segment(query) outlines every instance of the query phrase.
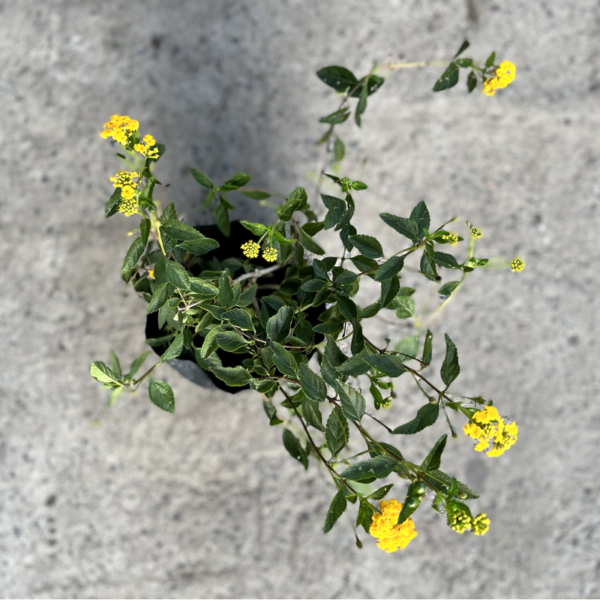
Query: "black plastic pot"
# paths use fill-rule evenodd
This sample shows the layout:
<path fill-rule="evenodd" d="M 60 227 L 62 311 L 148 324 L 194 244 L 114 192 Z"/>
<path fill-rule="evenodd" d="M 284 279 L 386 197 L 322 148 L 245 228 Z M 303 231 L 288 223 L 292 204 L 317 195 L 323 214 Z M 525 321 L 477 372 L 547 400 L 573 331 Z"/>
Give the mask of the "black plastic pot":
<path fill-rule="evenodd" d="M 215 225 L 203 225 L 194 227 L 202 234 L 219 242 L 220 247 L 202 257 L 208 261 L 214 258 L 223 261 L 232 257 L 241 257 L 240 245 L 251 238 L 251 234 L 237 220 L 231 223 L 231 234 L 229 238 L 225 237 Z M 206 371 L 198 365 L 192 351 L 185 348 L 179 358 L 169 361 L 169 365 L 179 372 L 182 376 L 201 387 L 211 389 L 217 388 L 230 393 L 235 393 L 248 389 L 250 386 L 236 387 L 229 386 L 215 376 L 212 372 Z M 147 316 L 145 334 L 147 339 L 158 338 L 168 334 L 166 330 L 158 328 L 158 313 L 154 313 Z M 218 354 L 224 367 L 234 367 L 242 364 L 247 355 L 226 353 Z M 260 279 L 262 283 L 271 283 L 278 284 L 283 281 L 285 269 L 280 269 Z M 323 305 L 315 309 L 306 310 L 306 318 L 313 325 L 318 324 L 318 317 L 326 307 Z M 272 294 L 272 289 L 257 290 L 257 299 Z M 167 349 L 168 345 L 152 347 L 157 355 L 161 356 Z M 322 340 L 324 336 L 316 334 L 317 342 Z"/>

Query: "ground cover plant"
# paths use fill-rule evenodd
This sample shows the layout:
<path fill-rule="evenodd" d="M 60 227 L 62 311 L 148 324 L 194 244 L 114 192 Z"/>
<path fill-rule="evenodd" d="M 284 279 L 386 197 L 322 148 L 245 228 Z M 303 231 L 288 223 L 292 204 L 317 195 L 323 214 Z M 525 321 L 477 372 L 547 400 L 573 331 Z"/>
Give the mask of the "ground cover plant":
<path fill-rule="evenodd" d="M 508 61 L 497 64 L 494 53 L 482 64 L 463 56 L 469 45 L 466 41 L 452 60 L 379 65 L 361 79 L 345 68 L 333 65 L 316 72 L 320 79 L 339 94 L 339 107 L 319 120 L 327 127 L 319 143 L 325 145 L 335 166 L 322 174 L 336 185 L 337 194 L 310 198 L 302 186 L 295 189 L 278 205 L 268 192 L 249 188 L 250 175 L 239 172 L 220 185 L 195 168 L 191 174 L 207 191 L 205 206 L 212 210 L 221 241 L 241 226 L 230 221 L 234 192 L 276 207 L 272 224 L 240 221 L 246 234 L 229 256 L 218 255 L 222 243 L 180 219 L 173 203 L 162 209 L 153 194 L 160 185 L 153 168 L 166 149 L 149 134 L 141 136 L 137 120 L 115 114 L 105 125 L 101 135 L 121 147 L 117 155 L 126 167 L 110 178 L 115 190 L 105 206 L 105 217 L 120 214 L 140 220 L 121 268 L 121 277 L 146 300 L 146 313 L 156 320 L 160 335 L 147 340 L 160 356 L 142 375 L 137 375 L 151 351 L 137 357 L 126 373 L 113 352 L 109 364 L 93 362 L 90 374 L 111 391 L 107 407 L 113 405 L 124 391 L 134 392 L 147 379 L 150 400 L 163 411 L 175 412 L 173 388 L 152 376 L 161 363 L 178 360 L 185 354 L 222 387 L 231 391 L 248 386 L 262 395 L 268 424 L 282 427 L 282 442 L 292 458 L 308 469 L 310 463 L 320 463 L 332 479 L 334 495 L 325 517 L 324 532 L 329 532 L 344 512 L 353 504 L 356 526 L 377 539 L 377 545 L 387 553 L 402 549 L 418 534 L 412 516 L 429 494 L 433 509 L 445 515 L 448 526 L 459 533 L 486 534 L 491 522 L 485 513 L 473 515 L 467 502 L 479 496 L 440 467 L 448 435 L 442 435 L 421 462 L 405 455 L 402 436 L 415 435 L 440 420 L 457 437 L 449 415 L 457 413 L 467 420 L 462 432 L 475 440 L 475 450 L 493 458 L 501 455 L 517 441 L 518 425 L 500 413 L 492 401 L 455 392 L 460 369 L 458 351 L 449 333 L 435 344 L 431 330 L 402 340 L 395 346 L 376 344 L 367 337 L 367 322 L 382 311 L 389 311 L 400 320 L 415 317 L 414 289 L 401 284 L 402 270 L 409 264 L 422 275 L 425 285 L 435 286 L 442 302 L 431 311 L 438 314 L 457 293 L 473 270 L 489 268 L 490 262 L 479 253 L 482 232 L 467 220 L 464 237 L 448 228 L 454 220 L 432 219 L 425 202 L 419 202 L 408 215 L 379 214 L 382 224 L 397 232 L 396 245 L 385 250 L 376 238 L 361 233 L 354 219 L 355 207 L 368 184 L 341 176 L 346 148 L 337 131 L 352 116 L 359 127 L 369 99 L 386 81 L 380 74 L 410 67 L 445 66 L 433 87 L 435 93 L 455 87 L 464 70 L 469 94 L 479 86 L 488 97 L 512 82 L 517 69 Z M 382 411 L 395 400 L 394 382 L 398 377 L 411 378 L 424 404 L 408 422 L 392 427 L 383 422 Z M 364 307 L 354 299 L 365 277 L 375 281 L 378 293 Z M 393 482 L 377 488 L 377 481 L 394 475 L 407 482 L 402 502 L 389 496 Z M 315 236 L 339 235 L 342 254 L 328 257 Z M 428 371 L 434 351 L 445 355 L 437 384 Z M 363 441 L 363 450 L 350 456 L 347 446 L 352 435 Z M 395 445 L 379 440 L 378 427 L 399 438 Z M 523 259 L 515 258 L 504 266 L 517 273 L 524 268 Z M 451 253 L 462 242 L 469 248 L 463 261 Z M 319 221 L 314 203 L 323 202 L 327 214 Z M 363 545 L 355 531 L 357 546 Z"/>

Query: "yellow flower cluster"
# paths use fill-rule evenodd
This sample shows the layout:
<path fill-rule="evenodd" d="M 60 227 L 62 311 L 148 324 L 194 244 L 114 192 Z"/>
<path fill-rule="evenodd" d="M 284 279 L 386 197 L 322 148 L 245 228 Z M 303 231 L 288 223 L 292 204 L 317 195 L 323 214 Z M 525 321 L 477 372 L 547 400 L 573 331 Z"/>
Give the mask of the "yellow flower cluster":
<path fill-rule="evenodd" d="M 505 88 L 507 86 L 514 80 L 516 73 L 516 66 L 512 63 L 508 61 L 503 61 L 498 67 L 495 72 L 494 76 L 488 79 L 484 83 L 483 93 L 488 96 L 493 96 L 497 89 Z"/>
<path fill-rule="evenodd" d="M 482 237 L 482 233 L 479 229 L 472 226 L 470 229 L 471 235 L 474 239 L 478 239 Z"/>
<path fill-rule="evenodd" d="M 137 199 L 134 197 L 130 198 L 126 198 L 123 195 L 123 200 L 119 203 L 118 207 L 118 211 L 122 213 L 127 217 L 131 216 L 137 213 Z"/>
<path fill-rule="evenodd" d="M 249 258 L 257 258 L 259 254 L 260 250 L 260 245 L 256 242 L 252 241 L 248 241 L 241 246 L 244 255 Z"/>
<path fill-rule="evenodd" d="M 370 534 L 374 537 L 378 539 L 377 546 L 388 553 L 394 552 L 407 546 L 409 542 L 417 536 L 414 523 L 410 518 L 400 525 L 396 524 L 403 504 L 394 499 L 388 501 L 382 500 L 380 504 L 381 514 L 375 512 L 370 529 Z"/>
<path fill-rule="evenodd" d="M 263 258 L 268 262 L 273 262 L 277 260 L 277 258 L 278 254 L 276 249 L 271 247 L 268 247 L 263 253 Z"/>
<path fill-rule="evenodd" d="M 486 513 L 481 513 L 472 519 L 466 511 L 462 510 L 459 510 L 453 514 L 451 520 L 451 529 L 461 534 L 468 529 L 471 529 L 475 535 L 484 535 L 489 529 L 490 523 L 490 519 L 486 517 Z"/>
<path fill-rule="evenodd" d="M 523 260 L 518 258 L 516 258 L 511 261 L 511 270 L 514 272 L 519 272 L 523 270 L 525 266 L 525 264 Z"/>
<path fill-rule="evenodd" d="M 490 519 L 486 517 L 486 513 L 481 513 L 474 518 L 471 525 L 472 531 L 475 535 L 484 535 L 489 529 L 490 523 Z"/>
<path fill-rule="evenodd" d="M 478 441 L 478 443 L 475 447 L 475 451 L 482 451 L 487 450 L 486 454 L 491 457 L 500 456 L 517 441 L 518 427 L 515 422 L 505 425 L 495 406 L 486 406 L 483 410 L 477 411 L 463 429 L 464 433 L 470 437 Z"/>
<path fill-rule="evenodd" d="M 145 135 L 142 142 L 134 145 L 134 150 L 140 153 L 147 158 L 155 159 L 159 158 L 158 148 L 156 146 L 156 142 L 152 135 Z"/>
<path fill-rule="evenodd" d="M 114 177 L 110 177 L 110 180 L 115 188 L 129 186 L 133 188 L 137 188 L 137 182 L 132 180 L 140 176 L 135 172 L 131 172 L 120 170 Z"/>
<path fill-rule="evenodd" d="M 451 245 L 453 245 L 459 242 L 458 236 L 456 234 L 449 232 L 449 233 L 442 235 L 442 240 L 446 241 L 447 242 Z"/>
<path fill-rule="evenodd" d="M 112 138 L 125 147 L 128 140 L 132 133 L 139 129 L 139 122 L 131 119 L 127 116 L 113 115 L 109 121 L 104 126 L 101 136 L 105 139 Z"/>
<path fill-rule="evenodd" d="M 465 510 L 459 510 L 453 514 L 451 521 L 451 529 L 461 534 L 466 530 L 470 528 L 472 524 L 472 519 Z"/>

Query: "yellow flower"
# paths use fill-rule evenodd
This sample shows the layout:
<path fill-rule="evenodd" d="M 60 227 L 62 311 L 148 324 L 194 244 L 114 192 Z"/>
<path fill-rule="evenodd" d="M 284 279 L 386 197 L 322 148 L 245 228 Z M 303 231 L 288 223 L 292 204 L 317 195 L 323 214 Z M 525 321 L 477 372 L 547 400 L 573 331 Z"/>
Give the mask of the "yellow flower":
<path fill-rule="evenodd" d="M 459 242 L 459 239 L 457 235 L 453 233 L 449 232 L 449 233 L 442 235 L 442 240 L 446 241 L 447 242 L 451 245 L 453 245 Z"/>
<path fill-rule="evenodd" d="M 461 534 L 466 530 L 471 527 L 471 518 L 465 510 L 459 510 L 453 514 L 451 521 L 451 529 Z"/>
<path fill-rule="evenodd" d="M 260 246 L 257 242 L 253 241 L 248 241 L 241 246 L 243 253 L 246 257 L 253 258 L 257 258 L 259 254 L 260 250 Z"/>
<path fill-rule="evenodd" d="M 471 236 L 475 239 L 478 239 L 482 237 L 482 231 L 472 226 L 470 229 Z"/>
<path fill-rule="evenodd" d="M 127 116 L 113 115 L 109 121 L 104 126 L 101 136 L 105 139 L 107 139 L 111 137 L 124 146 L 126 146 L 128 140 L 132 133 L 139 129 L 139 122 L 131 119 Z"/>
<path fill-rule="evenodd" d="M 263 251 L 263 257 L 266 261 L 270 262 L 273 262 L 277 260 L 277 250 L 274 248 L 270 247 Z"/>
<path fill-rule="evenodd" d="M 147 135 L 142 139 L 142 143 L 134 144 L 134 150 L 140 153 L 147 158 L 158 159 L 159 155 L 155 140 L 152 135 Z"/>
<path fill-rule="evenodd" d="M 523 270 L 525 266 L 525 264 L 523 260 L 518 258 L 516 258 L 511 261 L 511 270 L 514 272 L 519 272 Z"/>
<path fill-rule="evenodd" d="M 370 534 L 374 537 L 378 539 L 377 546 L 388 553 L 403 549 L 407 546 L 409 542 L 417 536 L 414 523 L 410 518 L 400 525 L 397 524 L 398 516 L 402 508 L 402 504 L 393 498 L 388 501 L 382 500 L 380 504 L 381 514 L 374 512 L 372 523 L 370 527 Z"/>
<path fill-rule="evenodd" d="M 154 269 L 148 269 L 148 277 L 155 280 Z"/>
<path fill-rule="evenodd" d="M 137 213 L 137 199 L 133 198 L 128 199 L 124 199 L 120 202 L 118 207 L 118 211 L 122 213 L 128 217 L 133 215 Z"/>
<path fill-rule="evenodd" d="M 505 425 L 503 420 L 494 406 L 487 406 L 482 410 L 476 412 L 470 420 L 464 427 L 463 430 L 466 435 L 478 441 L 475 447 L 475 451 L 487 451 L 486 454 L 491 457 L 500 456 L 517 441 L 518 427 L 515 422 Z"/>
<path fill-rule="evenodd" d="M 110 177 L 110 181 L 112 181 L 115 188 L 126 186 L 130 186 L 134 188 L 137 186 L 137 182 L 134 182 L 133 179 L 138 177 L 138 173 L 121 170 L 114 177 Z"/>
<path fill-rule="evenodd" d="M 498 88 L 503 88 L 510 84 L 514 80 L 516 73 L 516 66 L 512 63 L 508 61 L 503 61 L 496 70 L 495 76 L 498 80 Z"/>
<path fill-rule="evenodd" d="M 475 535 L 484 535 L 489 529 L 490 523 L 490 519 L 486 517 L 486 513 L 481 513 L 474 518 L 471 525 L 472 531 Z"/>
<path fill-rule="evenodd" d="M 134 188 L 130 185 L 124 185 L 121 189 L 121 197 L 126 200 L 130 200 L 134 198 L 135 196 L 135 192 Z"/>
<path fill-rule="evenodd" d="M 493 77 L 487 79 L 484 83 L 483 93 L 488 96 L 494 96 L 496 89 L 506 88 L 514 79 L 516 74 L 516 66 L 512 63 L 508 61 L 504 61 L 497 68 Z"/>

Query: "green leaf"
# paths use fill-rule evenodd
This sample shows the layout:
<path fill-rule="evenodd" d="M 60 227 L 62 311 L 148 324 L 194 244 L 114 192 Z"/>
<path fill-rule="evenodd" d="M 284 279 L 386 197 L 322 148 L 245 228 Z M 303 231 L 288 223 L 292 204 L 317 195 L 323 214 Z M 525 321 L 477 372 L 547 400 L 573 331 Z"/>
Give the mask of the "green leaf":
<path fill-rule="evenodd" d="M 405 500 L 402 509 L 399 514 L 397 524 L 402 524 L 416 511 L 420 504 L 421 499 L 414 494 L 415 486 L 415 482 L 409 486 Z"/>
<path fill-rule="evenodd" d="M 488 58 L 487 59 L 485 65 L 486 68 L 491 68 L 489 67 L 493 66 L 495 59 L 495 52 L 492 52 Z"/>
<path fill-rule="evenodd" d="M 387 307 L 394 302 L 400 288 L 399 278 L 398 276 L 394 276 L 382 282 L 381 289 L 381 293 L 380 302 L 382 309 Z"/>
<path fill-rule="evenodd" d="M 231 232 L 231 226 L 228 211 L 222 204 L 218 204 L 214 212 L 216 224 L 225 237 L 229 237 Z"/>
<path fill-rule="evenodd" d="M 310 399 L 317 402 L 323 402 L 326 398 L 326 385 L 322 378 L 309 368 L 306 364 L 302 363 L 299 370 L 300 383 L 301 383 L 304 394 Z"/>
<path fill-rule="evenodd" d="M 307 424 L 322 432 L 326 431 L 322 421 L 322 416 L 318 404 L 314 401 L 307 397 L 305 389 L 305 393 L 302 402 L 302 412 Z"/>
<path fill-rule="evenodd" d="M 443 434 L 435 444 L 432 449 L 424 460 L 420 467 L 424 471 L 433 470 L 438 470 L 441 464 L 441 457 L 445 447 L 447 439 L 447 434 Z"/>
<path fill-rule="evenodd" d="M 300 243 L 309 251 L 322 256 L 325 252 L 313 239 L 310 235 L 306 233 L 303 229 L 299 229 L 298 231 Z"/>
<path fill-rule="evenodd" d="M 276 408 L 269 402 L 263 400 L 263 406 L 266 413 L 270 421 L 271 426 L 277 425 L 283 423 L 283 421 L 277 417 Z M 273 381 L 268 383 L 274 383 Z"/>
<path fill-rule="evenodd" d="M 167 281 L 177 288 L 188 290 L 190 289 L 189 276 L 188 272 L 181 264 L 172 261 L 164 260 L 165 274 Z"/>
<path fill-rule="evenodd" d="M 220 331 L 220 327 L 213 327 L 206 336 L 200 350 L 200 355 L 202 359 L 208 359 L 210 356 L 218 347 L 215 339 L 216 335 Z"/>
<path fill-rule="evenodd" d="M 243 225 L 246 229 L 250 231 L 257 236 L 261 236 L 266 233 L 268 229 L 265 225 L 257 223 L 252 223 L 245 221 L 240 221 L 241 225 Z"/>
<path fill-rule="evenodd" d="M 389 279 L 395 275 L 400 272 L 404 265 L 404 260 L 400 257 L 392 257 L 383 263 L 375 273 L 374 277 L 375 281 L 382 282 Z"/>
<path fill-rule="evenodd" d="M 427 329 L 424 346 L 423 354 L 422 358 L 422 362 L 426 364 L 430 364 L 432 359 L 432 351 L 433 335 L 431 331 Z"/>
<path fill-rule="evenodd" d="M 367 373 L 371 367 L 364 359 L 369 355 L 364 352 L 363 352 L 351 357 L 336 368 L 337 372 L 344 376 L 350 376 L 355 377 Z"/>
<path fill-rule="evenodd" d="M 349 440 L 349 426 L 346 418 L 340 409 L 336 407 L 329 416 L 326 426 L 325 436 L 328 448 L 332 455 L 332 457 L 337 455 L 347 444 Z"/>
<path fill-rule="evenodd" d="M 355 116 L 355 121 L 360 128 L 361 124 L 361 116 L 365 111 L 367 106 L 368 84 L 369 79 L 368 77 L 363 85 L 362 84 L 359 100 L 356 107 Z"/>
<path fill-rule="evenodd" d="M 455 61 L 458 66 L 463 68 L 467 68 L 472 66 L 473 64 L 473 60 L 469 58 L 464 58 L 462 59 L 458 59 Z"/>
<path fill-rule="evenodd" d="M 227 309 L 231 308 L 235 305 L 233 291 L 227 272 L 223 272 L 220 276 L 219 281 L 219 291 L 218 298 L 219 304 Z"/>
<path fill-rule="evenodd" d="M 250 305 L 256 296 L 257 288 L 257 284 L 251 284 L 247 289 L 242 292 L 238 301 L 236 305 L 244 307 Z"/>
<path fill-rule="evenodd" d="M 450 296 L 454 291 L 460 284 L 460 281 L 453 281 L 443 284 L 438 290 L 438 294 L 441 296 Z"/>
<path fill-rule="evenodd" d="M 353 333 L 351 343 L 351 352 L 355 355 L 363 351 L 364 347 L 364 336 L 361 324 L 357 320 L 353 324 Z"/>
<path fill-rule="evenodd" d="M 450 488 L 454 479 L 445 473 L 435 469 L 431 469 L 422 475 L 423 479 L 429 483 L 438 491 L 445 491 L 445 487 Z M 479 498 L 479 495 L 472 491 L 464 484 L 458 481 L 458 493 L 466 494 L 467 498 L 465 499 L 475 499 Z"/>
<path fill-rule="evenodd" d="M 308 292 L 316 292 L 328 287 L 329 283 L 321 279 L 313 279 L 305 282 L 301 285 L 301 289 Z"/>
<path fill-rule="evenodd" d="M 385 478 L 394 470 L 398 463 L 394 458 L 386 455 L 380 455 L 373 458 L 358 462 L 347 467 L 339 476 L 345 479 L 359 482 L 366 479 L 379 478 Z"/>
<path fill-rule="evenodd" d="M 340 138 L 336 138 L 334 145 L 334 155 L 335 161 L 339 162 L 342 161 L 345 155 L 345 147 L 344 143 Z"/>
<path fill-rule="evenodd" d="M 223 313 L 221 318 L 228 320 L 232 325 L 241 329 L 254 332 L 254 326 L 250 314 L 245 310 L 241 308 L 234 308 Z"/>
<path fill-rule="evenodd" d="M 202 173 L 194 168 L 190 168 L 190 171 L 195 179 L 199 183 L 203 186 L 209 189 L 213 189 L 214 185 L 207 176 Z"/>
<path fill-rule="evenodd" d="M 337 336 L 341 331 L 344 325 L 344 321 L 340 319 L 336 318 L 332 318 L 325 322 L 314 327 L 313 330 L 315 333 L 319 333 L 325 335 L 330 335 Z"/>
<path fill-rule="evenodd" d="M 215 336 L 215 341 L 219 347 L 227 352 L 236 352 L 236 351 L 246 347 L 248 343 L 246 339 L 236 332 L 232 331 L 219 331 Z"/>
<path fill-rule="evenodd" d="M 403 364 L 401 357 L 387 353 L 385 354 L 381 354 L 365 356 L 364 359 L 369 364 L 390 377 L 397 377 L 403 374 L 406 370 Z"/>
<path fill-rule="evenodd" d="M 357 191 L 368 189 L 368 185 L 363 182 L 359 181 L 353 181 L 351 185 L 352 188 Z"/>
<path fill-rule="evenodd" d="M 116 188 L 108 201 L 105 206 L 105 218 L 108 218 L 116 214 L 119 205 L 122 199 L 121 194 L 121 188 Z"/>
<path fill-rule="evenodd" d="M 160 225 L 160 230 L 173 239 L 185 241 L 196 241 L 204 238 L 203 234 L 194 228 L 178 220 L 167 220 Z"/>
<path fill-rule="evenodd" d="M 252 190 L 246 191 L 240 189 L 239 192 L 248 197 L 254 200 L 263 200 L 267 199 L 271 197 L 271 194 L 261 191 L 256 191 Z"/>
<path fill-rule="evenodd" d="M 308 457 L 301 445 L 299 441 L 288 428 L 284 429 L 282 438 L 284 446 L 291 456 L 302 464 L 307 470 L 308 466 Z"/>
<path fill-rule="evenodd" d="M 354 88 L 358 83 L 358 81 L 353 73 L 344 67 L 334 66 L 330 66 L 321 69 L 315 74 L 327 85 L 339 92 L 343 92 L 350 88 Z"/>
<path fill-rule="evenodd" d="M 381 304 L 378 299 L 376 302 L 364 308 L 359 310 L 358 320 L 371 318 L 377 314 L 381 308 Z"/>
<path fill-rule="evenodd" d="M 132 271 L 133 271 L 144 252 L 146 247 L 146 241 L 141 237 L 137 237 L 130 247 L 125 257 L 121 270 L 121 274 L 124 279 L 128 280 Z"/>
<path fill-rule="evenodd" d="M 335 125 L 340 124 L 346 121 L 350 115 L 349 108 L 345 107 L 334 112 L 326 116 L 319 119 L 319 122 L 326 123 L 331 125 Z"/>
<path fill-rule="evenodd" d="M 151 379 L 148 388 L 151 401 L 158 407 L 167 412 L 174 413 L 175 411 L 175 402 L 173 390 L 167 383 L 162 381 Z"/>
<path fill-rule="evenodd" d="M 220 247 L 220 244 L 214 239 L 202 237 L 197 239 L 194 241 L 183 242 L 176 247 L 186 251 L 197 256 L 201 256 L 210 252 Z"/>
<path fill-rule="evenodd" d="M 218 293 L 218 288 L 217 288 L 204 279 L 195 277 L 190 277 L 190 288 L 191 292 L 196 299 L 205 300 L 210 300 L 214 298 Z"/>
<path fill-rule="evenodd" d="M 447 68 L 442 75 L 436 82 L 433 88 L 433 92 L 437 92 L 454 87 L 458 83 L 459 75 L 459 69 L 458 65 L 453 61 Z"/>
<path fill-rule="evenodd" d="M 366 403 L 365 399 L 357 389 L 342 382 L 337 381 L 337 388 L 340 398 L 343 414 L 349 419 L 355 421 L 360 421 L 366 410 Z"/>
<path fill-rule="evenodd" d="M 335 296 L 337 300 L 339 312 L 340 312 L 342 316 L 351 321 L 355 321 L 358 316 L 358 310 L 356 304 L 350 299 L 336 294 Z"/>
<path fill-rule="evenodd" d="M 242 172 L 234 175 L 224 183 L 221 187 L 221 191 L 232 191 L 244 186 L 251 180 L 251 176 L 247 174 Z"/>
<path fill-rule="evenodd" d="M 418 228 L 419 237 L 424 236 L 425 230 L 429 230 L 430 226 L 430 215 L 427 207 L 424 201 L 421 201 L 415 206 L 410 215 L 410 219 L 416 223 Z"/>
<path fill-rule="evenodd" d="M 167 301 L 170 295 L 169 283 L 161 283 L 156 289 L 148 305 L 147 310 L 147 314 L 151 314 L 161 308 Z"/>
<path fill-rule="evenodd" d="M 368 499 L 377 501 L 383 499 L 387 494 L 393 486 L 393 484 L 389 484 L 387 485 L 382 487 L 377 490 L 368 496 Z"/>
<path fill-rule="evenodd" d="M 277 213 L 279 217 L 282 221 L 289 221 L 292 217 L 294 212 L 301 209 L 306 203 L 305 199 L 299 198 L 293 198 L 286 201 L 286 202 L 277 208 Z"/>
<path fill-rule="evenodd" d="M 437 404 L 427 404 L 420 408 L 415 418 L 411 421 L 398 427 L 391 432 L 394 434 L 406 434 L 411 435 L 416 433 L 435 423 L 439 414 L 439 405 Z"/>
<path fill-rule="evenodd" d="M 331 530 L 337 521 L 347 508 L 347 501 L 342 491 L 339 491 L 334 497 L 329 507 L 323 531 L 327 533 Z"/>
<path fill-rule="evenodd" d="M 346 269 L 338 273 L 340 274 L 334 276 L 334 281 L 338 284 L 346 285 L 354 283 L 357 279 L 357 275 L 353 272 Z M 341 267 L 336 267 L 337 270 Z"/>
<path fill-rule="evenodd" d="M 447 387 L 457 378 L 460 372 L 460 368 L 457 350 L 455 345 L 449 336 L 445 333 L 446 349 L 446 354 L 441 370 L 441 376 L 444 383 Z"/>
<path fill-rule="evenodd" d="M 381 213 L 380 216 L 385 223 L 399 233 L 404 236 L 415 242 L 419 239 L 419 231 L 417 223 L 411 219 L 400 217 L 387 213 Z"/>
<path fill-rule="evenodd" d="M 401 296 L 399 298 L 397 294 L 391 306 L 396 309 L 396 316 L 400 319 L 405 319 L 414 316 L 415 312 L 415 302 L 411 297 Z"/>
<path fill-rule="evenodd" d="M 467 84 L 468 92 L 470 93 L 476 88 L 477 82 L 477 78 L 474 72 L 472 71 L 471 70 L 467 79 Z"/>
<path fill-rule="evenodd" d="M 394 350 L 402 355 L 400 357 L 403 363 L 411 358 L 415 358 L 418 352 L 419 346 L 419 334 L 403 338 L 395 345 Z"/>
<path fill-rule="evenodd" d="M 374 270 L 367 276 L 374 278 L 375 274 L 375 269 L 380 265 L 373 259 L 369 258 L 359 255 L 350 259 L 356 268 L 362 273 L 367 272 L 365 271 Z"/>
<path fill-rule="evenodd" d="M 453 255 L 441 252 L 434 252 L 433 256 L 435 263 L 445 268 L 460 269 L 460 266 Z"/>
<path fill-rule="evenodd" d="M 109 384 L 120 384 L 120 379 L 117 374 L 112 371 L 105 363 L 100 361 L 97 361 L 92 363 L 90 371 L 92 377 L 98 381 L 102 383 Z"/>
<path fill-rule="evenodd" d="M 215 375 L 217 377 L 231 387 L 240 387 L 250 383 L 251 377 L 247 370 L 240 366 L 234 367 L 213 367 L 212 371 Z"/>
<path fill-rule="evenodd" d="M 172 342 L 167 350 L 160 358 L 159 363 L 163 363 L 176 358 L 180 355 L 183 350 L 184 340 L 184 333 L 179 333 Z"/>
<path fill-rule="evenodd" d="M 294 309 L 290 306 L 283 306 L 278 310 L 276 314 L 269 318 L 266 325 L 266 332 L 269 339 L 276 342 L 283 342 L 288 336 L 290 332 L 290 328 L 294 314 Z"/>
<path fill-rule="evenodd" d="M 360 251 L 362 255 L 368 258 L 378 258 L 383 256 L 383 250 L 379 241 L 373 237 L 365 235 L 354 235 L 349 237 L 350 242 Z"/>
<path fill-rule="evenodd" d="M 151 351 L 147 351 L 142 354 L 133 360 L 131 364 L 129 372 L 126 376 L 128 380 L 132 379 L 144 362 Z"/>
<path fill-rule="evenodd" d="M 462 44 L 460 48 L 456 54 L 455 54 L 454 58 L 458 57 L 461 54 L 471 45 L 469 43 L 466 39 Z"/>
<path fill-rule="evenodd" d="M 269 344 L 273 351 L 273 361 L 281 373 L 296 380 L 297 374 L 296 372 L 297 368 L 297 364 L 292 354 L 280 345 L 279 343 L 273 341 Z"/>

